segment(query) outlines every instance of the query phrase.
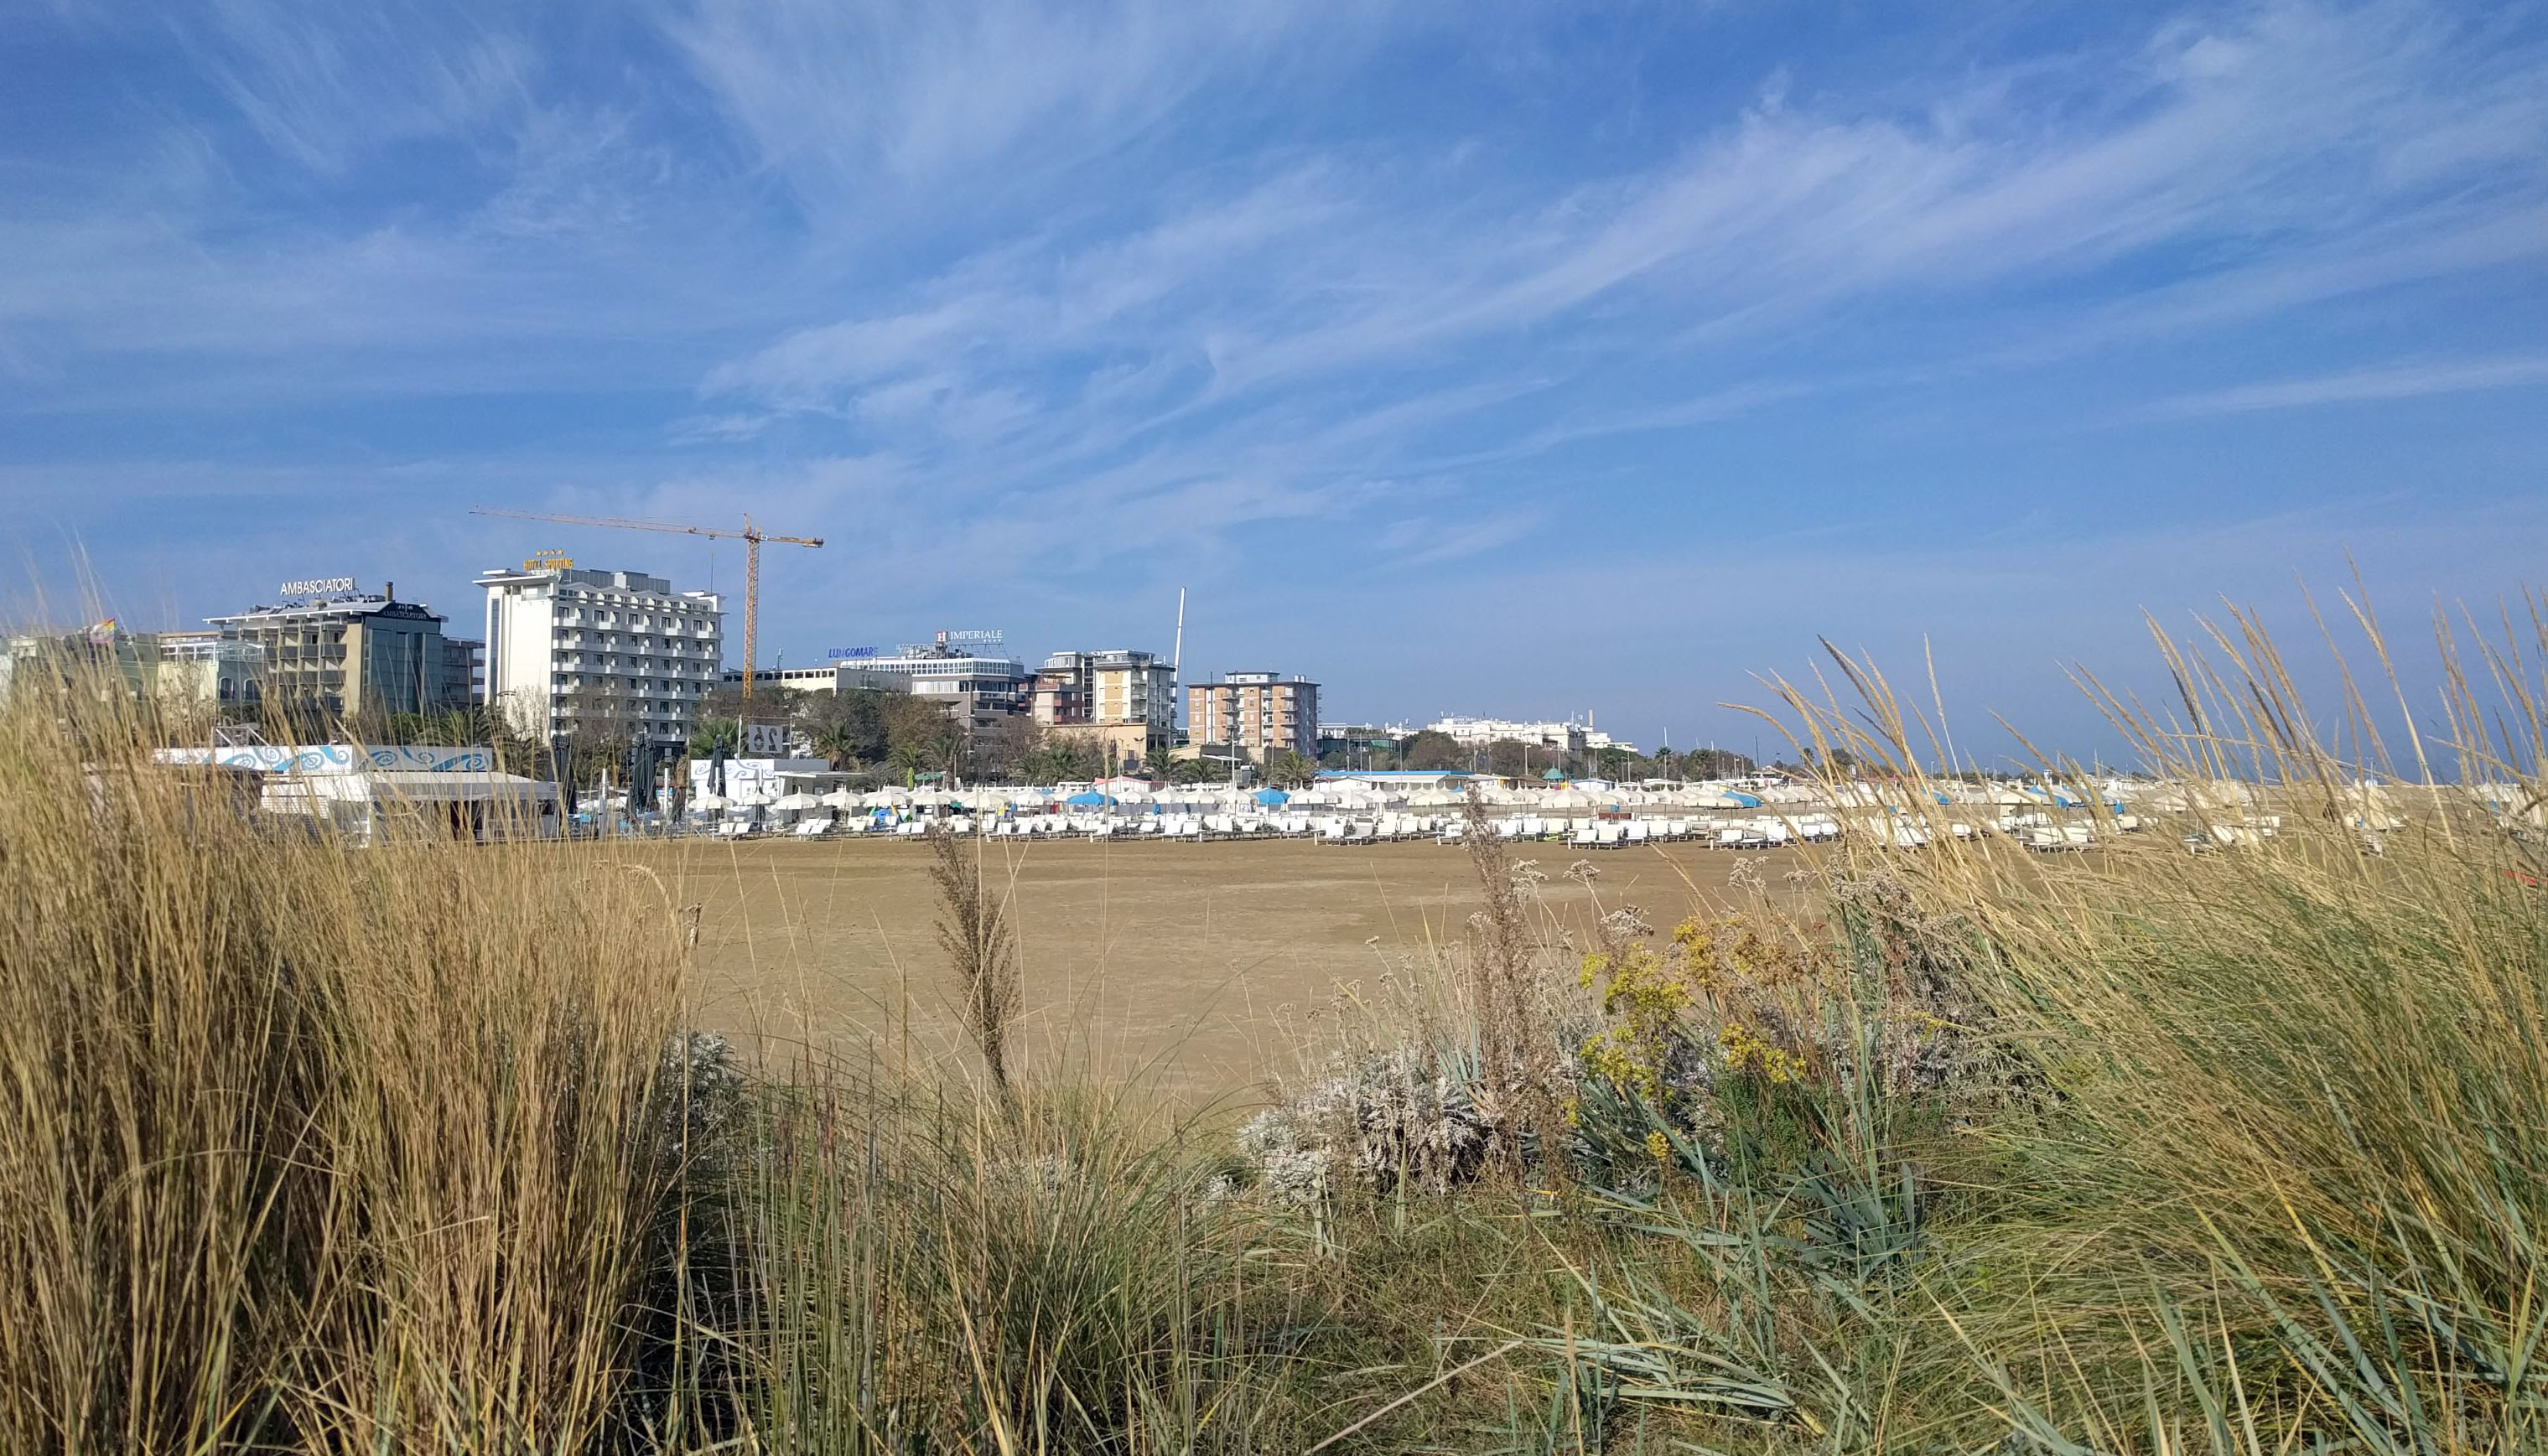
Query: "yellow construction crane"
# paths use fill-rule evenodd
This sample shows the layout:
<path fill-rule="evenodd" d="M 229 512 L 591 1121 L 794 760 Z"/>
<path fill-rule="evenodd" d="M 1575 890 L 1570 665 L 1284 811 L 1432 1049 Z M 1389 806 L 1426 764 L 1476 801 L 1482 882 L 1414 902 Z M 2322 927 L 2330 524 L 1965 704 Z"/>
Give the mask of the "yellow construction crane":
<path fill-rule="evenodd" d="M 816 548 L 825 545 L 822 538 L 769 534 L 759 529 L 747 513 L 741 530 L 618 518 L 599 518 L 494 508 L 473 508 L 473 514 L 592 526 L 687 534 L 705 537 L 739 539 L 746 543 L 745 620 L 744 653 L 746 660 L 742 682 L 742 699 L 749 704 L 757 664 L 757 605 L 760 547 L 766 541 Z"/>

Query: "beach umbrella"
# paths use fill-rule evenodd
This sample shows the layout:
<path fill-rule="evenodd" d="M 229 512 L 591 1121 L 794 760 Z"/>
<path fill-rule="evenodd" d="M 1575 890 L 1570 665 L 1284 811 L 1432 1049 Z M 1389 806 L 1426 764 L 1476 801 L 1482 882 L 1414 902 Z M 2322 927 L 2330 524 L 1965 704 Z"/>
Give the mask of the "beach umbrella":
<path fill-rule="evenodd" d="M 1268 787 L 1256 791 L 1251 797 L 1257 804 L 1267 807 L 1278 807 L 1286 804 L 1291 796 L 1284 791 L 1276 788 Z"/>
<path fill-rule="evenodd" d="M 771 806 L 775 809 L 790 811 L 801 811 L 821 807 L 821 802 L 814 794 L 799 791 L 786 794 L 776 799 Z"/>
<path fill-rule="evenodd" d="M 846 809 L 857 807 L 860 801 L 859 796 L 845 788 L 833 790 L 821 796 L 821 802 L 824 806 L 840 809 Z"/>
<path fill-rule="evenodd" d="M 1062 802 L 1073 807 L 1094 807 L 1111 805 L 1116 801 L 1107 795 L 1093 790 L 1071 794 Z"/>

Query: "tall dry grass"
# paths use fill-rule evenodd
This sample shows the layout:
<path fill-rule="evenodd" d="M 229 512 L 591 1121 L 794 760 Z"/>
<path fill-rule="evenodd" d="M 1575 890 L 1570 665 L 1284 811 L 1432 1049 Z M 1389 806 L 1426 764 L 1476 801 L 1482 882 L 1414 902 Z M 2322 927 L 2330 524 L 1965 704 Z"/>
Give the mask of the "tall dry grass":
<path fill-rule="evenodd" d="M 930 874 L 942 902 L 937 938 L 960 986 L 960 1019 L 979 1055 L 992 1090 L 1004 1108 L 1016 1108 L 1017 1090 L 1010 1065 L 1009 1041 L 1023 1009 L 1023 988 L 1009 899 L 1013 886 L 994 886 L 984 876 L 982 841 L 966 847 L 942 826 L 929 835 L 934 859 Z"/>
<path fill-rule="evenodd" d="M 2098 853 L 2046 861 L 1996 839 L 1955 841 L 1937 796 L 1943 725 L 1864 663 L 1842 662 L 1849 695 L 1783 692 L 1800 740 L 1846 751 L 1875 774 L 1843 787 L 1936 828 L 1930 850 L 1873 856 L 1919 904 L 1960 928 L 1966 969 L 1999 1020 L 1991 1031 L 2045 1076 L 2050 1103 L 1991 1128 L 2004 1216 L 1961 1238 L 1964 1263 L 1942 1288 L 1963 1352 L 1989 1388 L 1968 1393 L 2048 1449 L 2262 1449 L 2331 1440 L 2377 1451 L 2519 1451 L 2548 1440 L 2548 1311 L 2540 1235 L 2548 1218 L 2548 932 L 2540 829 L 2548 640 L 2536 611 L 2471 650 L 2467 623 L 2436 622 L 2440 690 L 2430 699 L 2402 685 L 2377 618 L 2348 600 L 2358 639 L 2349 653 L 2328 633 L 2335 710 L 2313 713 L 2285 651 L 2251 614 L 2235 613 L 2189 643 L 2157 634 L 2176 701 L 2153 709 L 2081 676 L 2155 781 L 2137 802 L 2154 824 L 2126 836 L 2079 766 L 2045 759 L 2037 774 L 2086 801 L 2104 834 Z"/>
<path fill-rule="evenodd" d="M 1866 767 L 1827 785 L 1862 810 L 1938 832 L 1845 843 L 1787 895 L 1693 906 L 1667 932 L 1598 895 L 1585 922 L 1560 925 L 1499 841 L 1473 835 L 1480 914 L 1391 990 L 1404 1015 L 1362 1020 L 1316 1096 L 1232 1148 L 1225 1122 L 1174 1119 L 1134 1090 L 808 1058 L 751 1066 L 682 1027 L 680 852 L 412 840 L 362 852 L 237 808 L 222 785 L 148 763 L 152 726 L 117 695 L 38 684 L 0 712 L 0 1449 L 12 1452 L 1823 1451 L 2512 1453 L 2548 1445 L 2539 1233 L 2548 1213 L 2548 872 L 2541 866 L 2548 633 L 2444 631 L 2441 705 L 2404 726 L 2386 638 L 2359 612 L 2371 675 L 2331 670 L 2336 709 L 2313 715 L 2281 648 L 2248 617 L 2161 650 L 2178 701 L 2152 711 L 2086 679 L 2142 757 L 2144 830 L 2129 836 L 2074 764 L 2038 765 L 2103 832 L 2093 853 L 2042 858 L 1999 836 L 1957 840 L 1940 723 L 1866 664 L 1843 661 L 1839 693 L 1786 691 L 1796 738 Z M 1011 1005 L 1017 970 L 996 889 L 958 858 L 942 872 L 950 992 Z"/>
<path fill-rule="evenodd" d="M 361 852 L 240 812 L 226 786 L 153 766 L 141 746 L 152 736 L 128 699 L 22 678 L 0 721 L 0 1447 L 15 1452 L 575 1450 L 635 1426 L 633 1317 L 681 1151 L 660 1067 L 678 1013 L 678 962 L 659 886 L 590 852 L 424 843 Z"/>

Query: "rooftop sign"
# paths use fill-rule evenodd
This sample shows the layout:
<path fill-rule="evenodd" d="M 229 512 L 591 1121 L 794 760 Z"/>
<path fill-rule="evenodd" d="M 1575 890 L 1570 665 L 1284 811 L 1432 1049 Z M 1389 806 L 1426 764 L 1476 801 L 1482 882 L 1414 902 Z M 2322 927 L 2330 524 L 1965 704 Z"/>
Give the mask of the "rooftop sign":
<path fill-rule="evenodd" d="M 316 596 L 355 592 L 357 580 L 350 576 L 319 579 L 310 579 L 282 582 L 279 589 L 282 595 L 289 597 Z"/>
<path fill-rule="evenodd" d="M 871 646 L 829 649 L 827 656 L 832 660 L 846 660 L 870 659 L 878 656 L 877 649 Z"/>
<path fill-rule="evenodd" d="M 942 631 L 937 634 L 939 645 L 943 646 L 956 644 L 981 646 L 998 646 L 1004 644 L 1004 631 L 997 629 L 975 630 Z"/>

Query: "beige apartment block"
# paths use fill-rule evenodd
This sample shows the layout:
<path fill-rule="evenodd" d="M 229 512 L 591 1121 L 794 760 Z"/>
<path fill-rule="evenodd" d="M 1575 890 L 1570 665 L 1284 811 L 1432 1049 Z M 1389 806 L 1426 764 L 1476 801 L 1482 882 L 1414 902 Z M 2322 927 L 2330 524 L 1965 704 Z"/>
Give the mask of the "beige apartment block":
<path fill-rule="evenodd" d="M 1117 649 L 1091 652 L 1060 652 L 1047 658 L 1035 676 L 1032 692 L 1034 720 L 1049 730 L 1097 744 L 1105 754 L 1110 771 L 1138 766 L 1151 750 L 1167 747 L 1174 737 L 1175 669 L 1149 652 Z"/>
<path fill-rule="evenodd" d="M 1284 678 L 1270 671 L 1229 673 L 1213 682 L 1188 686 L 1188 738 L 1207 757 L 1246 756 L 1260 763 L 1287 750 L 1315 760 L 1319 733 L 1318 684 L 1300 677 Z"/>

